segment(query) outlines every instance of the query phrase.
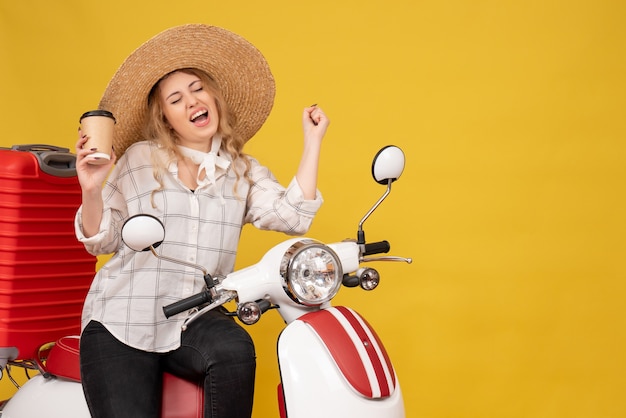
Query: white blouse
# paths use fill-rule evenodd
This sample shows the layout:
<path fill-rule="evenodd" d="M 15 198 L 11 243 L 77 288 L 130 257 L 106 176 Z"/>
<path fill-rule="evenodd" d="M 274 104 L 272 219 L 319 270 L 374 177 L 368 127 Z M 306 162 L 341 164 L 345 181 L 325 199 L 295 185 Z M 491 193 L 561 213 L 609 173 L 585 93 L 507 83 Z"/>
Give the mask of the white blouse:
<path fill-rule="evenodd" d="M 237 248 L 243 224 L 250 223 L 260 229 L 281 231 L 291 235 L 299 235 L 307 232 L 322 202 L 319 190 L 315 200 L 305 200 L 295 177 L 287 188 L 280 185 L 270 171 L 251 158 L 250 183 L 241 178 L 237 183 L 231 164 L 227 169 L 216 167 L 215 184 L 204 184 L 192 192 L 179 180 L 176 162 L 171 163 L 163 180 L 164 189 L 152 194 L 160 186 L 154 177 L 152 154 L 165 158 L 165 152 L 152 142 L 142 141 L 129 147 L 113 169 L 103 189 L 104 210 L 99 233 L 86 239 L 82 231 L 81 207 L 78 211 L 75 220 L 76 235 L 90 254 L 97 255 L 114 253 L 111 259 L 97 272 L 85 301 L 82 318 L 83 328 L 91 319 L 100 322 L 119 340 L 135 348 L 157 352 L 168 352 L 180 346 L 181 325 L 188 314 L 182 313 L 166 319 L 162 307 L 201 291 L 205 285 L 201 271 L 159 259 L 149 252 L 135 252 L 122 243 L 120 231 L 125 220 L 136 214 L 150 214 L 160 219 L 165 227 L 165 240 L 156 250 L 163 255 L 204 266 L 213 277 L 230 273 L 234 267 Z"/>

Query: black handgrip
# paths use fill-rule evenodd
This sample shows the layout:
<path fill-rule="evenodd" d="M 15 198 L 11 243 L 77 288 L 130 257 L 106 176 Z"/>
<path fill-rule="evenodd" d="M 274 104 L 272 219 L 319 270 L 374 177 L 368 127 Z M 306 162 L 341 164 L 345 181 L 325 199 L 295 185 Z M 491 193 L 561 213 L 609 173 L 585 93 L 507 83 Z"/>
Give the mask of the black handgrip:
<path fill-rule="evenodd" d="M 365 245 L 365 250 L 363 255 L 369 255 L 389 252 L 390 248 L 390 245 L 388 241 L 379 241 L 381 242 L 377 242 L 366 244 Z"/>
<path fill-rule="evenodd" d="M 163 311 L 166 317 L 169 318 L 174 315 L 196 307 L 200 305 L 211 301 L 210 293 L 208 291 L 204 291 L 204 292 L 194 295 L 171 304 L 163 307 Z"/>

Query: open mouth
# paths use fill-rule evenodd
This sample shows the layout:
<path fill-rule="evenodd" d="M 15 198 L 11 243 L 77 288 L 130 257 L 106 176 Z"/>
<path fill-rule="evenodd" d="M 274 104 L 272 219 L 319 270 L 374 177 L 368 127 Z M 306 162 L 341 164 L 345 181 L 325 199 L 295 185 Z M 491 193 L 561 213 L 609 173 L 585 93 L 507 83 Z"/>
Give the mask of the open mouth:
<path fill-rule="evenodd" d="M 190 121 L 195 124 L 198 125 L 202 125 L 207 123 L 208 121 L 208 110 L 204 109 L 198 111 L 191 115 Z"/>

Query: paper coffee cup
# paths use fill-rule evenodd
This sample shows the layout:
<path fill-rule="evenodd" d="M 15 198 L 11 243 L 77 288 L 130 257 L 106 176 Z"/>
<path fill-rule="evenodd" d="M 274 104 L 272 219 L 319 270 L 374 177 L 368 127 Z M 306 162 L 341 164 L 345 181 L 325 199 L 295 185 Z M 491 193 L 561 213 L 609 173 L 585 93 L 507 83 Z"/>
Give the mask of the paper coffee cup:
<path fill-rule="evenodd" d="M 93 164 L 105 164 L 109 162 L 111 158 L 111 154 L 113 138 L 113 130 L 116 122 L 112 113 L 105 110 L 92 110 L 84 113 L 81 117 L 80 122 L 82 133 L 88 137 L 88 139 L 84 146 L 87 149 L 96 149 L 96 151 L 88 156 L 88 163 Z"/>

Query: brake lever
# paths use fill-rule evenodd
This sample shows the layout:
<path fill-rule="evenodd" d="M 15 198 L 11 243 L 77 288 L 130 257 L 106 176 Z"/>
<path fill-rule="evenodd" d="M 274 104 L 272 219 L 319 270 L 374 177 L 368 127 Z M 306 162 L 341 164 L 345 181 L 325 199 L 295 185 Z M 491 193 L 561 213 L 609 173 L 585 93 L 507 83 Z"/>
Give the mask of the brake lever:
<path fill-rule="evenodd" d="M 210 310 L 229 302 L 235 299 L 237 295 L 237 291 L 229 290 L 222 293 L 213 300 L 213 302 L 201 309 L 195 312 L 186 318 L 181 327 L 182 331 L 186 331 L 189 325 L 199 317 Z"/>
<path fill-rule="evenodd" d="M 361 257 L 359 261 L 363 263 L 366 262 L 381 261 L 402 262 L 406 262 L 407 264 L 411 264 L 412 262 L 412 258 L 399 257 L 395 256 L 381 256 L 377 257 L 367 257 L 369 258 Z"/>

